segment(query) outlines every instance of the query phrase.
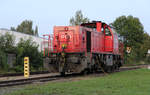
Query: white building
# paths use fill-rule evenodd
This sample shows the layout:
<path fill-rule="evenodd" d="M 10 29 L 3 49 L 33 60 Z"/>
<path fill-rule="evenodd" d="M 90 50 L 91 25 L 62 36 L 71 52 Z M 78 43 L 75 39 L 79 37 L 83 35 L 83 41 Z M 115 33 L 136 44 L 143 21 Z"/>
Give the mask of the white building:
<path fill-rule="evenodd" d="M 24 40 L 31 39 L 39 45 L 38 50 L 41 51 L 42 49 L 42 43 L 43 39 L 40 37 L 35 36 L 26 34 L 19 32 L 9 30 L 5 29 L 0 29 L 0 35 L 6 35 L 4 34 L 8 33 L 14 36 L 15 38 L 15 45 L 19 42 L 22 37 Z"/>

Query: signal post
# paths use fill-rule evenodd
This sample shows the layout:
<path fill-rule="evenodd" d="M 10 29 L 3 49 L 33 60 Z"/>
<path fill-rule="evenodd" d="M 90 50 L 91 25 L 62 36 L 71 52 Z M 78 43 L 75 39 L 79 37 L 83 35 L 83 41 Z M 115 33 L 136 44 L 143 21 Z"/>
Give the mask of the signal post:
<path fill-rule="evenodd" d="M 29 68 L 29 57 L 24 57 L 24 76 L 25 78 L 29 78 L 30 73 Z"/>

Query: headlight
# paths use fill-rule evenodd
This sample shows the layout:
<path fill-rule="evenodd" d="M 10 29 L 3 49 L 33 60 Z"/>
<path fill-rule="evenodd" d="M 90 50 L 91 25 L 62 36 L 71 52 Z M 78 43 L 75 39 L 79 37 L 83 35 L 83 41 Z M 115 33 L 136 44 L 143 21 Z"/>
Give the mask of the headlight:
<path fill-rule="evenodd" d="M 67 46 L 67 44 L 62 44 L 62 48 L 65 49 Z"/>

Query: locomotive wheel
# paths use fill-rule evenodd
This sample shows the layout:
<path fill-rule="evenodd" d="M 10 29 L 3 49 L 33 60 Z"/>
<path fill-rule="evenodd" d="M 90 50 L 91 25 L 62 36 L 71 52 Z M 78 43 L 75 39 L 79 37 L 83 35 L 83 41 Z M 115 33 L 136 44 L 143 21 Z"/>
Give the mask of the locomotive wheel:
<path fill-rule="evenodd" d="M 112 67 L 110 66 L 105 66 L 105 72 L 110 73 L 112 72 Z"/>
<path fill-rule="evenodd" d="M 89 71 L 90 70 L 86 69 L 82 71 L 81 74 L 86 75 L 90 74 L 89 73 Z"/>
<path fill-rule="evenodd" d="M 120 65 L 116 64 L 116 71 L 119 71 L 119 66 Z"/>
<path fill-rule="evenodd" d="M 60 72 L 61 76 L 65 76 L 65 72 Z"/>
<path fill-rule="evenodd" d="M 114 64 L 112 67 L 112 72 L 115 72 L 116 68 Z"/>

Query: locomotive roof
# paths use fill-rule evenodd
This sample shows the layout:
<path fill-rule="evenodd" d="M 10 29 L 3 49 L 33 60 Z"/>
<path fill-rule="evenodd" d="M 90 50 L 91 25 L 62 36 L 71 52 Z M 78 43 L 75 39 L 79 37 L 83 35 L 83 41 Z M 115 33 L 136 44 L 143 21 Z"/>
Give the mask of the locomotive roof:
<path fill-rule="evenodd" d="M 79 26 L 82 26 L 90 28 L 96 28 L 96 23 L 98 22 L 102 23 L 102 27 L 103 26 L 105 25 L 110 26 L 105 23 L 100 21 L 93 21 L 89 23 L 83 23 Z"/>

